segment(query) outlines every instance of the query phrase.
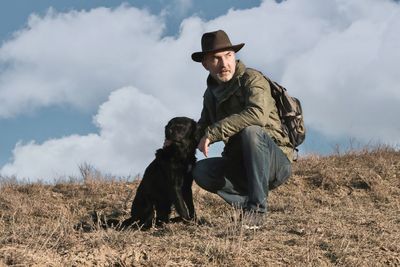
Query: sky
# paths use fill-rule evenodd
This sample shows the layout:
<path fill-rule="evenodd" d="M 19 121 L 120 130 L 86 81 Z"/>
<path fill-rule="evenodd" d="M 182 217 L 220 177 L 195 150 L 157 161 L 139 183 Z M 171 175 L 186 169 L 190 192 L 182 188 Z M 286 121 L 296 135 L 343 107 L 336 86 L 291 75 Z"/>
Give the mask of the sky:
<path fill-rule="evenodd" d="M 199 119 L 207 74 L 200 64 L 190 60 L 191 53 L 201 50 L 200 37 L 205 32 L 224 28 L 234 44 L 244 42 L 246 46 L 236 55 L 249 67 L 256 68 L 285 86 L 291 95 L 301 99 L 308 133 L 305 143 L 299 147 L 301 155 L 332 153 L 338 148 L 359 147 L 374 144 L 388 144 L 398 148 L 400 141 L 400 124 L 396 118 L 400 111 L 400 70 L 397 65 L 400 60 L 400 4 L 393 0 L 294 0 L 278 1 L 270 0 L 222 1 L 166 0 L 144 1 L 30 1 L 17 0 L 0 2 L 0 175 L 33 181 L 78 176 L 81 164 L 89 164 L 105 174 L 128 177 L 142 173 L 154 156 L 154 151 L 163 145 L 163 126 L 173 116 L 186 116 Z M 212 146 L 212 155 L 217 156 L 223 147 L 220 143 Z"/>

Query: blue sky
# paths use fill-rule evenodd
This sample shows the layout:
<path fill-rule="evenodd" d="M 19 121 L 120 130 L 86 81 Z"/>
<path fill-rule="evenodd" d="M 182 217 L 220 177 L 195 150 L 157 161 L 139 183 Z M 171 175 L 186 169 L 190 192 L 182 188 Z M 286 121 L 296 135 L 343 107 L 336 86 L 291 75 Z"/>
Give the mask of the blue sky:
<path fill-rule="evenodd" d="M 24 142 L 34 140 L 40 143 L 52 138 L 57 138 L 72 134 L 87 134 L 98 130 L 92 121 L 93 112 L 80 112 L 67 107 L 59 106 L 42 108 L 33 112 L 8 119 L 0 118 L 0 127 L 1 131 L 0 146 L 0 166 L 4 165 L 12 156 L 12 150 L 18 141 Z M 136 7 L 149 10 L 151 13 L 158 14 L 170 4 L 175 1 L 159 0 L 149 1 L 145 0 L 127 1 L 117 1 L 113 0 L 99 1 L 56 1 L 44 0 L 36 1 L 15 0 L 0 2 L 0 15 L 1 19 L 0 28 L 0 39 L 2 43 L 11 38 L 15 32 L 25 27 L 29 16 L 33 13 L 43 15 L 47 12 L 50 6 L 60 12 L 67 12 L 71 10 L 80 10 L 84 9 L 88 10 L 98 7 L 105 7 L 114 8 L 126 3 Z M 223 1 L 205 0 L 203 1 L 190 1 L 191 4 L 185 15 L 196 14 L 205 19 L 212 19 L 227 12 L 231 8 L 248 8 L 259 5 L 261 1 L 257 0 L 248 0 L 244 1 L 238 0 Z M 178 16 L 167 16 L 165 35 L 176 35 L 179 30 L 179 26 L 183 18 Z M 175 4 L 179 4 L 178 0 Z"/>
<path fill-rule="evenodd" d="M 245 42 L 246 46 L 238 55 L 248 66 L 257 68 L 286 86 L 292 94 L 301 99 L 309 132 L 305 144 L 300 147 L 302 154 L 324 154 L 332 152 L 337 144 L 342 147 L 378 143 L 399 145 L 400 127 L 396 117 L 400 100 L 400 74 L 397 67 L 400 57 L 398 50 L 400 43 L 397 30 L 400 25 L 400 5 L 390 0 L 296 0 L 290 0 L 279 3 L 271 0 L 221 1 L 165 0 L 147 1 L 118 1 L 17 1 L 0 2 L 0 133 L 0 175 L 34 179 L 45 179 L 76 175 L 79 164 L 87 162 L 104 172 L 119 175 L 133 175 L 141 172 L 162 142 L 162 127 L 171 116 L 184 115 L 198 119 L 206 74 L 200 65 L 190 61 L 190 54 L 200 49 L 200 38 L 203 31 L 225 28 L 234 43 Z M 214 155 L 219 153 L 222 145 L 215 145 Z M 176 103 L 176 98 L 185 99 L 186 105 Z"/>

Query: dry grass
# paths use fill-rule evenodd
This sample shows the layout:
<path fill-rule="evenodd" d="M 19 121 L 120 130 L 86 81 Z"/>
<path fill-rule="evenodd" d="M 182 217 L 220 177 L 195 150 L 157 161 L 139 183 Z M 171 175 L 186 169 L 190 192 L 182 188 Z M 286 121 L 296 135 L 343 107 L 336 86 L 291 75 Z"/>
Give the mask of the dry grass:
<path fill-rule="evenodd" d="M 270 193 L 268 218 L 265 229 L 254 231 L 242 230 L 239 224 L 231 222 L 232 209 L 217 197 L 194 186 L 195 202 L 198 214 L 213 224 L 199 226 L 174 223 L 162 228 L 145 231 L 132 231 L 118 232 L 112 229 L 100 229 L 90 232 L 74 230 L 74 225 L 89 216 L 92 211 L 121 218 L 128 216 L 132 196 L 137 186 L 138 182 L 114 181 L 92 177 L 93 172 L 87 172 L 83 182 L 60 182 L 56 185 L 30 184 L 25 185 L 3 181 L 0 193 L 0 265 L 26 266 L 229 266 L 400 266 L 400 153 L 389 149 L 377 149 L 373 151 L 367 151 L 336 156 L 304 158 L 295 164 L 293 176 L 287 184 Z"/>

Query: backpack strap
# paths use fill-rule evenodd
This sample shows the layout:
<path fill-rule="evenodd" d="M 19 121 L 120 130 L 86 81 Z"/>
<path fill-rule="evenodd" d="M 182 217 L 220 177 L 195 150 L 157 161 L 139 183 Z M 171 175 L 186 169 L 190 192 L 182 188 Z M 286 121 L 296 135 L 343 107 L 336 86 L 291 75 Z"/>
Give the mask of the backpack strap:
<path fill-rule="evenodd" d="M 272 80 L 259 71 L 251 68 L 246 68 L 245 73 L 242 77 L 243 85 L 249 77 L 247 70 L 251 70 L 256 72 L 262 75 L 268 82 L 271 88 L 271 94 L 273 98 L 274 98 L 281 124 L 281 128 L 289 138 L 291 145 L 293 149 L 297 154 L 298 151 L 297 146 L 301 144 L 304 140 L 305 136 L 305 129 L 302 110 L 300 102 L 297 98 L 291 97 L 288 93 L 285 87 Z"/>

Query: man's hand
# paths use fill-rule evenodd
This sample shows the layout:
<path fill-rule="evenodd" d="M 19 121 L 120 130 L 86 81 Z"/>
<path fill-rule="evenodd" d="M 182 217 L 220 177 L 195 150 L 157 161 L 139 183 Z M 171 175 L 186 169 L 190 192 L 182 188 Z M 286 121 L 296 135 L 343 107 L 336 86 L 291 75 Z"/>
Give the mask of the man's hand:
<path fill-rule="evenodd" d="M 210 141 L 207 137 L 203 137 L 200 141 L 198 145 L 198 149 L 203 153 L 205 157 L 208 157 L 208 147 L 210 143 Z"/>

